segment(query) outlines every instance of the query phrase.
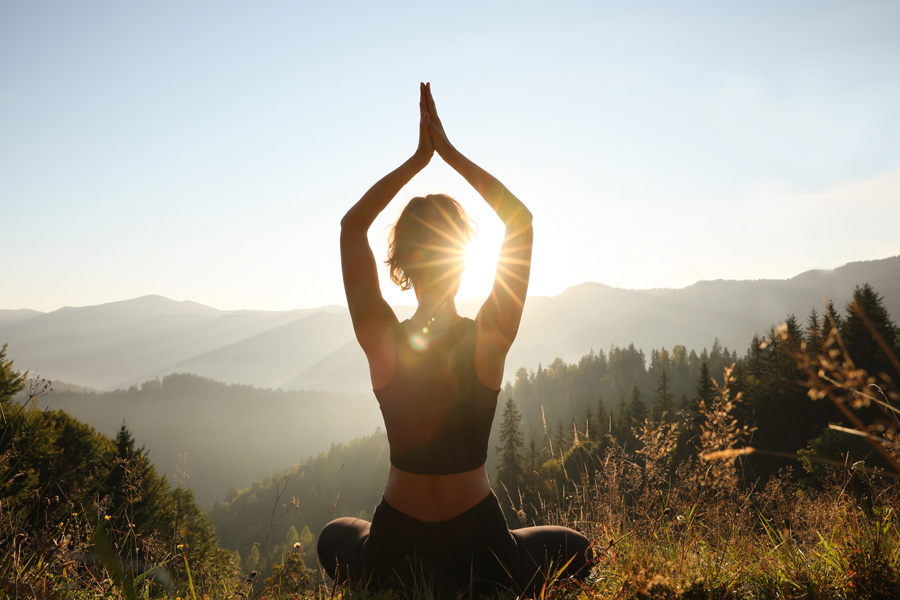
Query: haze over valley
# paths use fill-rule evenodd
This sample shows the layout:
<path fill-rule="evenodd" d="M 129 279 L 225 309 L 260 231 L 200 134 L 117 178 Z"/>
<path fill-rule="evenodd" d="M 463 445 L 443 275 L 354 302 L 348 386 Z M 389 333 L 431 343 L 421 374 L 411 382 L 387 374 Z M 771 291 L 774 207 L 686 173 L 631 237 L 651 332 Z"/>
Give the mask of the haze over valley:
<path fill-rule="evenodd" d="M 51 312 L 0 310 L 0 342 L 6 342 L 16 367 L 55 381 L 56 392 L 40 400 L 45 406 L 63 409 L 112 436 L 124 421 L 161 470 L 196 490 L 200 503 L 208 504 L 222 497 L 233 487 L 241 487 L 340 442 L 369 434 L 383 423 L 369 383 L 364 356 L 355 341 L 346 308 L 337 306 L 289 311 L 225 311 L 194 303 L 149 296 L 102 305 L 62 309 Z M 823 297 L 828 297 L 842 311 L 855 286 L 869 282 L 882 296 L 890 314 L 900 314 L 900 257 L 847 264 L 831 271 L 810 271 L 785 280 L 703 281 L 682 289 L 626 290 L 591 282 L 572 287 L 556 297 L 529 297 L 518 339 L 507 360 L 506 377 L 512 380 L 518 367 L 534 369 L 559 357 L 572 363 L 589 352 L 631 345 L 646 352 L 680 344 L 698 352 L 718 342 L 741 356 L 754 333 L 762 334 L 793 312 L 802 320 L 812 307 L 824 313 Z M 474 317 L 479 301 L 461 302 L 460 313 Z M 412 312 L 408 306 L 395 309 L 401 320 Z"/>

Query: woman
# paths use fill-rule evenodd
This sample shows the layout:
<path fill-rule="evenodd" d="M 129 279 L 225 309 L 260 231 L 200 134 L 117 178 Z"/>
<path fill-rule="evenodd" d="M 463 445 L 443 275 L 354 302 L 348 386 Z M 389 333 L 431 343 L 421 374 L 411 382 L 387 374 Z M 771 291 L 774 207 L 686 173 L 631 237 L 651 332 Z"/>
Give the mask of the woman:
<path fill-rule="evenodd" d="M 372 383 L 384 417 L 390 448 L 391 465 L 383 498 L 370 523 L 346 517 L 329 523 L 320 534 L 317 553 L 325 571 L 339 580 L 372 584 L 378 589 L 422 582 L 441 592 L 458 592 L 470 585 L 488 593 L 500 586 L 521 593 L 540 585 L 549 569 L 565 567 L 564 575 L 587 576 L 589 540 L 577 532 L 563 527 L 534 527 L 510 531 L 489 482 L 485 466 L 489 434 L 502 381 L 505 358 L 517 334 L 528 286 L 533 233 L 530 212 L 503 184 L 462 155 L 447 139 L 427 83 L 420 86 L 419 146 L 411 158 L 376 183 L 342 219 L 341 249 L 344 283 L 355 334 L 368 359 Z M 366 238 L 369 227 L 400 189 L 428 164 L 435 152 L 470 183 L 503 221 L 506 231 L 493 290 L 474 321 L 457 315 L 454 299 L 460 282 L 465 245 L 472 233 L 464 210 L 447 195 L 431 195 L 410 200 L 391 233 L 388 259 L 392 280 L 404 289 L 414 288 L 419 307 L 410 319 L 400 323 L 380 293 L 375 259 Z"/>

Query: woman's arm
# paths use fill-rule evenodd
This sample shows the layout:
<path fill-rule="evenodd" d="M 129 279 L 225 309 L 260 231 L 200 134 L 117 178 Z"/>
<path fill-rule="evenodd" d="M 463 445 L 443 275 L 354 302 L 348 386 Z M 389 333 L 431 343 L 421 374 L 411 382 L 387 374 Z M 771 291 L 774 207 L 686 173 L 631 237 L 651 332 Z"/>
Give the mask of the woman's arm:
<path fill-rule="evenodd" d="M 430 162 L 434 150 L 427 128 L 425 89 L 421 84 L 420 98 L 419 146 L 413 156 L 372 186 L 342 219 L 340 243 L 343 280 L 352 322 L 357 339 L 367 355 L 372 350 L 380 333 L 395 322 L 396 318 L 389 306 L 383 299 L 378 281 L 376 260 L 368 242 L 367 232 L 374 220 L 405 185 Z"/>
<path fill-rule="evenodd" d="M 514 195 L 498 180 L 458 151 L 448 140 L 436 111 L 429 84 L 425 90 L 427 102 L 425 117 L 435 150 L 448 164 L 468 181 L 493 209 L 505 225 L 505 237 L 501 248 L 494 285 L 491 294 L 478 313 L 477 321 L 482 329 L 496 334 L 496 348 L 505 355 L 516 336 L 523 311 L 530 273 L 533 234 L 531 213 L 518 198 Z"/>

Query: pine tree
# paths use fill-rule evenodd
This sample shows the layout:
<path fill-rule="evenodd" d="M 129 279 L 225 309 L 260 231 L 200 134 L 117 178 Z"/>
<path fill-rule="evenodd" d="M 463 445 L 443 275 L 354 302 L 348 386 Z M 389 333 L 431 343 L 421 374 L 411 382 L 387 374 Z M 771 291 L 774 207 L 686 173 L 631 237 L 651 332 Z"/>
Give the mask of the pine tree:
<path fill-rule="evenodd" d="M 814 357 L 818 355 L 822 347 L 822 335 L 823 325 L 815 308 L 812 308 L 807 321 L 807 328 L 805 338 L 807 346 L 807 352 L 809 356 Z"/>
<path fill-rule="evenodd" d="M 303 530 L 300 532 L 299 541 L 304 548 L 312 548 L 314 538 L 312 533 L 308 526 L 304 526 Z"/>
<path fill-rule="evenodd" d="M 244 571 L 248 574 L 259 569 L 260 555 L 258 544 L 254 543 L 244 560 L 243 567 Z"/>
<path fill-rule="evenodd" d="M 592 428 L 592 435 L 595 439 L 599 439 L 604 435 L 612 433 L 610 419 L 608 414 L 602 397 L 599 397 L 597 403 L 596 418 L 594 426 Z"/>
<path fill-rule="evenodd" d="M 886 374 L 895 379 L 900 375 L 893 367 L 887 353 L 880 347 L 865 321 L 876 331 L 890 351 L 897 352 L 898 330 L 883 303 L 883 298 L 868 284 L 855 287 L 852 299 L 846 310 L 846 317 L 840 330 L 848 353 L 856 366 L 864 369 L 872 375 Z"/>
<path fill-rule="evenodd" d="M 568 442 L 568 438 L 561 419 L 559 419 L 557 424 L 556 433 L 554 437 L 554 441 L 558 456 L 561 456 L 569 449 L 570 445 Z"/>
<path fill-rule="evenodd" d="M 633 418 L 631 414 L 630 405 L 626 402 L 624 394 L 620 395 L 616 416 L 614 436 L 619 443 L 624 445 L 627 437 L 630 432 Z"/>
<path fill-rule="evenodd" d="M 300 543 L 300 535 L 297 531 L 295 526 L 291 525 L 287 532 L 285 536 L 285 545 L 288 551 L 292 551 L 296 544 Z"/>
<path fill-rule="evenodd" d="M 638 423 L 642 423 L 647 417 L 648 413 L 646 405 L 643 400 L 640 388 L 636 384 L 632 389 L 629 407 L 632 419 Z M 629 428 L 633 425 L 629 424 Z"/>
<path fill-rule="evenodd" d="M 497 473 L 498 484 L 504 485 L 511 495 L 515 495 L 522 481 L 523 473 L 523 459 L 522 452 L 525 446 L 524 437 L 520 430 L 521 416 L 518 411 L 514 400 L 511 396 L 505 403 L 500 430 L 500 445 L 496 449 L 499 460 L 496 473 Z"/>
<path fill-rule="evenodd" d="M 13 370 L 13 360 L 7 360 L 6 355 L 7 344 L 3 344 L 0 348 L 0 403 L 5 411 L 5 408 L 11 401 L 13 396 L 24 388 L 26 374 Z"/>
<path fill-rule="evenodd" d="M 653 412 L 654 421 L 659 422 L 665 419 L 668 423 L 674 419 L 673 406 L 673 397 L 667 368 L 662 366 L 657 382 L 656 396 L 654 397 Z"/>
<path fill-rule="evenodd" d="M 106 490 L 115 519 L 121 527 L 130 522 L 138 534 L 149 534 L 154 531 L 168 531 L 172 526 L 168 519 L 172 509 L 171 490 L 166 480 L 159 476 L 151 462 L 144 447 L 138 448 L 131 433 L 123 421 L 114 441 L 116 448 L 115 464 L 106 483 Z"/>
<path fill-rule="evenodd" d="M 701 411 L 701 405 L 711 409 L 716 392 L 707 363 L 702 363 L 700 374 L 697 381 L 695 394 L 690 406 L 689 413 L 689 425 L 690 439 L 694 441 L 699 434 L 701 426 L 705 418 Z"/>
<path fill-rule="evenodd" d="M 824 341 L 835 327 L 840 332 L 843 328 L 843 318 L 835 309 L 833 301 L 829 301 L 826 309 L 826 313 L 822 325 L 822 338 Z"/>

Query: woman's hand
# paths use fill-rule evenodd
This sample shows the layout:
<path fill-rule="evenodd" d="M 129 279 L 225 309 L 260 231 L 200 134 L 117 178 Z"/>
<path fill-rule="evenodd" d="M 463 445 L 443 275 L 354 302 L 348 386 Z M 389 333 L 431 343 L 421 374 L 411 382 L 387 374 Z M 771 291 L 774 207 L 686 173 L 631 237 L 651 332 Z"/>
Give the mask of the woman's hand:
<path fill-rule="evenodd" d="M 454 150 L 447 137 L 439 117 L 438 117 L 434 101 L 430 87 L 430 83 L 426 83 L 423 88 L 424 97 L 426 102 L 426 118 L 427 130 L 431 138 L 434 149 L 445 160 L 447 160 L 449 153 Z"/>
<path fill-rule="evenodd" d="M 426 95 L 426 85 L 420 82 L 420 109 L 419 132 L 419 140 L 417 148 L 413 158 L 420 162 L 423 167 L 429 163 L 434 153 L 435 149 L 428 128 L 429 119 Z"/>

